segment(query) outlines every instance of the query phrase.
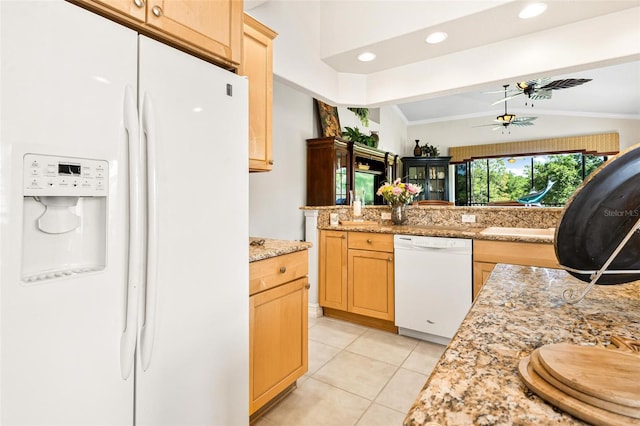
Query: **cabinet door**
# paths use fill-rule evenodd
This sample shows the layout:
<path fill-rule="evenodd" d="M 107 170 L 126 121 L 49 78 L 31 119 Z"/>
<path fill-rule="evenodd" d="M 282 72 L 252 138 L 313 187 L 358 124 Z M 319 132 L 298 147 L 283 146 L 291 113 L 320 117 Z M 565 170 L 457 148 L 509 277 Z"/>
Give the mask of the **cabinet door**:
<path fill-rule="evenodd" d="M 367 316 L 391 321 L 395 320 L 394 301 L 394 262 L 392 253 L 349 249 L 348 254 L 348 311 Z"/>
<path fill-rule="evenodd" d="M 426 168 L 421 165 L 408 165 L 406 168 L 405 179 L 406 177 L 406 182 L 425 187 L 426 175 Z M 426 191 L 426 187 L 415 199 L 417 201 L 426 199 L 427 189 Z"/>
<path fill-rule="evenodd" d="M 351 201 L 348 196 L 349 192 L 352 188 L 350 180 L 350 153 L 345 149 L 336 148 L 335 151 L 334 172 L 335 180 L 333 183 L 333 187 L 335 188 L 334 199 L 331 204 L 340 205 L 348 205 Z"/>
<path fill-rule="evenodd" d="M 238 73 L 248 77 L 249 83 L 249 167 L 250 171 L 270 171 L 273 165 L 272 150 L 272 90 L 273 85 L 272 68 L 272 41 L 276 34 L 256 20 L 245 14 L 244 19 L 243 53 L 242 62 Z"/>
<path fill-rule="evenodd" d="M 119 14 L 121 14 L 131 18 L 141 23 L 144 23 L 146 12 L 146 0 L 84 0 L 84 2 L 93 2 L 108 9 L 110 9 Z"/>
<path fill-rule="evenodd" d="M 448 165 L 440 163 L 441 164 L 427 164 L 426 173 L 428 179 L 427 188 L 424 189 L 428 200 L 448 200 Z"/>
<path fill-rule="evenodd" d="M 306 372 L 308 367 L 308 348 L 307 339 L 308 317 L 308 294 L 307 287 L 308 279 L 304 277 L 250 297 L 250 415 L 294 382 Z"/>
<path fill-rule="evenodd" d="M 319 252 L 319 302 L 320 306 L 338 309 L 347 311 L 347 233 L 340 231 L 320 231 Z"/>
<path fill-rule="evenodd" d="M 188 0 L 184 1 L 162 0 L 148 0 L 147 24 L 182 41 L 197 47 L 216 56 L 227 60 L 235 64 L 239 64 L 241 59 L 242 25 L 242 16 L 243 4 L 241 0 Z"/>

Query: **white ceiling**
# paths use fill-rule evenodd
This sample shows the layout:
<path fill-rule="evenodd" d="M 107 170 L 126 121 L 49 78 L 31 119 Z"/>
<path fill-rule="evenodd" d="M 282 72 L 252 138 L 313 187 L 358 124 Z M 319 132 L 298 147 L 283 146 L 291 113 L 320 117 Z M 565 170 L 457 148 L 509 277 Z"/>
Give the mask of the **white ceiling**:
<path fill-rule="evenodd" d="M 576 87 L 552 91 L 552 98 L 547 100 L 530 101 L 525 95 L 519 95 L 507 102 L 508 111 L 518 115 L 535 116 L 539 114 L 640 119 L 640 62 L 635 61 L 611 66 L 562 75 L 552 76 L 543 75 L 538 77 L 550 77 L 554 79 L 583 78 L 593 80 Z M 414 123 L 424 123 L 455 119 L 469 118 L 488 115 L 499 115 L 504 113 L 504 104 L 491 105 L 505 95 L 501 93 L 486 93 L 486 91 L 498 91 L 504 89 L 497 85 L 485 89 L 397 105 L 408 121 Z M 509 90 L 514 88 L 515 81 L 505 81 L 504 84 L 510 84 Z"/>
<path fill-rule="evenodd" d="M 293 9 L 295 4 L 307 4 L 310 12 L 319 12 L 320 30 L 316 46 L 320 59 L 337 73 L 374 76 L 436 58 L 441 58 L 491 45 L 501 46 L 501 42 L 558 29 L 571 24 L 630 9 L 638 17 L 637 38 L 640 48 L 640 0 L 546 0 L 548 8 L 544 15 L 526 21 L 517 17 L 518 13 L 529 1 L 493 0 L 314 0 L 245 0 L 245 9 L 258 11 L 279 2 L 278 11 Z M 589 69 L 583 67 L 578 71 L 561 75 L 531 75 L 527 78 L 592 78 L 592 81 L 577 87 L 553 91 L 552 99 L 534 102 L 534 108 L 524 106 L 524 96 L 520 96 L 508 102 L 509 112 L 527 111 L 527 115 L 538 113 L 628 118 L 640 118 L 640 58 L 636 55 Z M 502 84 L 513 84 L 517 81 L 502 81 L 438 97 L 431 94 L 412 97 L 413 102 L 396 104 L 410 124 L 457 118 L 498 115 L 503 112 L 504 104 L 490 105 L 501 98 L 502 94 L 486 94 L 482 91 L 500 90 Z M 424 42 L 427 35 L 436 30 L 449 33 L 448 40 L 438 45 L 430 45 Z M 529 48 L 532 55 L 544 55 L 544 48 L 524 44 L 519 52 L 505 51 L 503 57 L 524 55 Z M 358 62 L 355 56 L 364 51 L 374 52 L 377 56 L 375 61 L 367 63 Z M 287 29 L 282 27 L 282 21 L 276 30 L 286 37 Z M 567 40 L 572 37 L 572 32 L 566 31 Z"/>

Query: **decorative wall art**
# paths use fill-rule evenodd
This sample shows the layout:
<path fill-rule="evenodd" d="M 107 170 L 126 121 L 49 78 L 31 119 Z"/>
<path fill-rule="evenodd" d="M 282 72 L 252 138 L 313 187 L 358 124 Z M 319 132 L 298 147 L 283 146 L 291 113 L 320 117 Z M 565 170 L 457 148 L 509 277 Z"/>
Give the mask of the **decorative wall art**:
<path fill-rule="evenodd" d="M 317 105 L 322 134 L 323 137 L 340 137 L 342 136 L 337 107 L 331 106 L 317 99 L 315 99 Z"/>

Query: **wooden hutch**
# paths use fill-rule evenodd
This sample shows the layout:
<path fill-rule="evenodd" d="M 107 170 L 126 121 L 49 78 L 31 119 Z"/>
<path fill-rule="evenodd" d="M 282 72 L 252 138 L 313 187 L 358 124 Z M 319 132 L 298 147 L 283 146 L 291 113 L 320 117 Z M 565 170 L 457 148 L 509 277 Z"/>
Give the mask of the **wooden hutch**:
<path fill-rule="evenodd" d="M 382 198 L 374 195 L 378 188 L 385 181 L 396 179 L 400 163 L 398 155 L 357 143 L 334 137 L 307 139 L 307 206 L 349 205 L 351 201 L 351 191 L 357 190 L 365 193 L 365 204 L 383 204 Z"/>

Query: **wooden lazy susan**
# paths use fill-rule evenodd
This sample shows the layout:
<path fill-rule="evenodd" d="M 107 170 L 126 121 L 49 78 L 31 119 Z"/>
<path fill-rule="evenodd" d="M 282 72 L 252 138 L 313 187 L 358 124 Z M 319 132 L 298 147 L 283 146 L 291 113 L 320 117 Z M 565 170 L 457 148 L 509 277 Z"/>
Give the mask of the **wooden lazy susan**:
<path fill-rule="evenodd" d="M 546 345 L 537 349 L 529 356 L 521 360 L 519 367 L 520 376 L 529 389 L 541 398 L 580 419 L 593 424 L 617 426 L 626 425 L 640 425 L 640 353 L 633 351 L 638 346 L 618 338 L 618 349 L 580 346 L 564 343 Z"/>

